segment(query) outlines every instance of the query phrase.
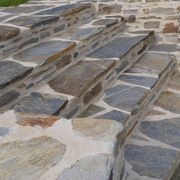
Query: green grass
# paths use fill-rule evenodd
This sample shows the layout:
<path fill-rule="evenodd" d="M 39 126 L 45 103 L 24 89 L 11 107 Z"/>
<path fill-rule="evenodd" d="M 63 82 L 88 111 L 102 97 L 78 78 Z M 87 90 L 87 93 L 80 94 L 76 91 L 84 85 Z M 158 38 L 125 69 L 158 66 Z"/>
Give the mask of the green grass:
<path fill-rule="evenodd" d="M 20 4 L 22 4 L 28 1 L 29 0 L 0 0 L 0 7 L 7 7 L 12 6 L 16 6 Z"/>

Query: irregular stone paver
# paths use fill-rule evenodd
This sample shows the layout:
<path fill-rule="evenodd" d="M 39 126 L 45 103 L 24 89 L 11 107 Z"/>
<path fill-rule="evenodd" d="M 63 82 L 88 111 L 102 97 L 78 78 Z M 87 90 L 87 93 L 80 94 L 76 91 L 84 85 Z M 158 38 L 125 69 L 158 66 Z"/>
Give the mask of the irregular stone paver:
<path fill-rule="evenodd" d="M 32 72 L 32 67 L 26 67 L 16 62 L 10 61 L 0 61 L 0 89 L 1 89 L 9 85 L 11 85 L 19 80 L 20 80 L 24 78 L 31 72 Z"/>
<path fill-rule="evenodd" d="M 133 113 L 137 112 L 140 106 L 140 105 L 143 101 L 149 92 L 147 92 L 149 91 L 139 87 L 135 87 L 122 85 L 118 85 L 118 86 L 113 87 L 105 91 L 106 96 L 104 100 L 106 103 L 116 108 L 117 108 Z"/>
<path fill-rule="evenodd" d="M 124 113 L 120 111 L 114 110 L 111 111 L 106 113 L 102 115 L 95 117 L 98 119 L 106 119 L 115 120 L 123 124 L 125 123 L 129 116 L 129 115 Z"/>
<path fill-rule="evenodd" d="M 118 23 L 118 19 L 114 19 L 106 18 L 108 19 L 103 19 L 97 20 L 91 24 L 93 25 L 97 25 L 102 26 L 109 27 L 113 25 Z"/>
<path fill-rule="evenodd" d="M 53 89 L 58 92 L 71 95 L 77 97 L 78 97 L 82 94 L 96 81 L 106 73 L 112 68 L 115 62 L 116 61 L 81 61 L 81 62 L 68 69 L 60 76 L 58 76 L 54 79 L 48 83 L 52 89 Z"/>
<path fill-rule="evenodd" d="M 125 74 L 123 75 L 122 75 L 118 78 L 119 80 L 127 82 L 133 84 L 142 86 L 150 88 L 154 88 L 153 87 L 156 83 L 157 82 L 157 78 L 149 77 L 139 76 L 131 74 L 133 75 L 130 75 Z"/>
<path fill-rule="evenodd" d="M 12 179 L 12 178 L 21 180 L 24 179 L 37 179 L 45 172 L 50 168 L 54 166 L 61 161 L 65 152 L 66 148 L 66 146 L 62 143 L 50 137 L 44 136 L 40 136 L 42 137 L 37 137 L 29 140 L 23 141 L 16 141 L 0 144 L 0 179 Z"/>
<path fill-rule="evenodd" d="M 50 10 L 45 10 L 35 14 L 39 15 L 54 15 L 63 16 L 72 15 L 76 13 L 91 7 L 91 4 L 87 3 L 83 4 L 72 3 L 74 4 L 69 4 L 63 5 L 49 9 Z"/>
<path fill-rule="evenodd" d="M 63 180 L 67 179 L 79 180 L 83 178 L 85 180 L 90 180 L 95 179 L 100 180 L 107 179 L 110 177 L 111 173 L 110 171 L 112 167 L 112 162 L 111 157 L 109 154 L 105 154 L 98 154 L 94 156 L 90 156 L 80 160 L 70 169 L 68 168 L 64 170 L 58 178 L 58 180 L 63 179 Z"/>
<path fill-rule="evenodd" d="M 18 112 L 26 113 L 39 114 L 55 115 L 66 105 L 67 101 L 67 99 L 61 96 L 53 96 L 46 94 L 42 94 L 34 92 L 35 93 L 31 93 L 29 96 L 25 97 L 18 102 L 14 107 L 13 109 L 14 109 Z"/>
<path fill-rule="evenodd" d="M 167 144 L 169 144 L 180 149 L 180 118 L 176 118 L 172 119 L 166 120 L 152 122 L 146 121 L 142 122 L 139 129 L 140 129 L 141 132 L 149 137 L 150 137 L 159 141 L 163 142 Z"/>
<path fill-rule="evenodd" d="M 20 29 L 19 28 L 5 25 L 0 25 L 0 43 L 2 41 L 6 41 L 7 40 L 15 37 L 16 36 L 20 33 Z"/>
<path fill-rule="evenodd" d="M 159 106 L 174 113 L 176 113 L 180 114 L 180 95 L 178 94 L 176 94 L 172 92 L 167 91 L 163 93 L 162 93 L 160 97 L 158 99 L 156 103 Z"/>
<path fill-rule="evenodd" d="M 97 139 L 105 141 L 111 140 L 111 139 L 115 136 L 113 135 L 118 133 L 120 129 L 120 125 L 115 121 L 106 121 L 106 124 L 103 119 L 95 119 L 89 118 L 89 121 L 88 118 L 77 118 L 72 121 L 73 130 L 78 132 L 84 137 L 90 137 L 94 139 Z"/>
<path fill-rule="evenodd" d="M 95 58 L 120 58 L 124 55 L 134 46 L 145 39 L 148 36 L 142 35 L 144 36 L 128 37 L 119 37 L 112 41 L 106 45 L 100 48 L 89 55 L 88 56 L 88 57 Z"/>
<path fill-rule="evenodd" d="M 153 178 L 162 179 L 167 179 L 169 175 L 169 171 L 174 164 L 175 161 L 178 156 L 178 152 L 174 150 L 170 149 L 160 148 L 162 147 L 148 146 L 128 145 L 126 145 L 125 152 L 125 159 L 132 165 L 132 169 L 136 172 L 142 176 L 145 176 Z"/>
<path fill-rule="evenodd" d="M 8 23 L 11 23 L 18 26 L 22 26 L 32 29 L 36 28 L 43 25 L 48 25 L 52 23 L 54 23 L 58 21 L 59 17 L 55 16 L 34 16 L 30 15 L 32 16 L 20 16 L 8 21 Z"/>
<path fill-rule="evenodd" d="M 164 54 L 158 53 L 147 53 L 138 61 L 139 62 L 129 70 L 126 72 L 131 73 L 148 73 L 161 76 L 162 73 L 166 70 L 169 65 L 171 61 L 174 57 L 171 55 Z"/>
<path fill-rule="evenodd" d="M 11 91 L 6 92 L 2 95 L 0 97 L 0 108 L 1 108 L 16 100 L 20 95 L 20 93 L 14 90 L 9 90 Z"/>
<path fill-rule="evenodd" d="M 55 60 L 59 57 L 64 53 L 69 50 L 73 49 L 75 47 L 75 43 L 74 42 L 57 40 L 53 40 L 49 41 L 46 41 L 34 46 L 34 47 L 27 49 L 15 55 L 14 58 L 19 61 L 26 62 L 32 62 L 39 65 L 44 65 L 44 64 Z"/>
<path fill-rule="evenodd" d="M 105 108 L 98 106 L 94 105 L 90 105 L 88 108 L 79 115 L 79 118 L 87 117 L 91 115 L 95 114 L 104 110 L 105 110 Z"/>
<path fill-rule="evenodd" d="M 35 6 L 25 6 L 11 7 L 3 9 L 1 12 L 4 12 L 14 14 L 25 13 L 29 13 L 40 10 L 52 7 L 53 6 L 43 5 L 37 5 Z"/>

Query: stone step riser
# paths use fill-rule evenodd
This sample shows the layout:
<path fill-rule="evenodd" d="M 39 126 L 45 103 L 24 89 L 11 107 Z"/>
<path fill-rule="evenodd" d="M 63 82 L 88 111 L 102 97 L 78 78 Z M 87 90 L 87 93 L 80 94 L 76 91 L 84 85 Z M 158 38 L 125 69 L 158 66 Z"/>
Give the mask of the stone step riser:
<path fill-rule="evenodd" d="M 107 43 L 118 35 L 124 28 L 124 24 L 122 22 L 118 22 L 120 23 L 110 26 L 112 27 L 107 27 L 100 33 L 98 38 L 96 39 L 100 42 L 98 46 L 93 46 L 94 42 L 93 43 L 94 37 L 93 37 L 88 41 L 92 41 L 92 43 L 84 42 L 79 42 L 79 46 L 83 46 L 87 49 L 82 51 L 85 51 L 83 52 L 78 52 L 82 50 L 82 48 L 76 47 L 71 48 L 71 49 L 66 51 L 62 54 L 59 55 L 54 61 L 46 63 L 45 65 L 39 67 L 35 67 L 31 73 L 24 79 L 19 79 L 15 84 L 11 84 L 0 91 L 1 96 L 12 89 L 12 88 L 21 94 L 17 100 L 6 105 L 1 108 L 1 112 L 8 108 L 15 103 L 27 93 L 27 91 L 29 92 L 33 91 L 33 89 L 38 87 L 38 86 L 42 85 L 56 76 L 61 73 L 62 73 L 68 68 L 79 62 L 88 52 L 90 50 L 95 50 Z M 62 64 L 62 61 L 65 61 L 65 59 L 68 61 Z M 112 36 L 112 30 L 116 32 L 113 33 L 114 36 Z M 103 39 L 105 40 L 101 42 L 102 38 Z"/>
<path fill-rule="evenodd" d="M 36 44 L 37 44 L 58 34 L 60 34 L 72 28 L 80 25 L 89 21 L 93 19 L 97 16 L 96 11 L 93 5 L 91 5 L 91 7 L 87 9 L 83 10 L 72 16 L 67 17 L 65 18 L 61 18 L 47 25 L 41 25 L 38 27 L 34 29 L 30 29 L 26 28 L 21 30 L 22 32 L 18 33 L 20 34 L 11 39 L 6 41 L 0 42 L 0 59 L 5 58 L 12 54 L 16 53 L 21 50 L 31 47 Z"/>

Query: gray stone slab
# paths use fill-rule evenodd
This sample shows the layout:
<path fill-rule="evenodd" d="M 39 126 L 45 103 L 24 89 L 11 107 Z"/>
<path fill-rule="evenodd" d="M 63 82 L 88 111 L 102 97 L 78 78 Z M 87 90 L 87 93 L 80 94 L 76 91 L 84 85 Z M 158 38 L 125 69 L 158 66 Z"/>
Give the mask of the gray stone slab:
<path fill-rule="evenodd" d="M 133 114 L 137 113 L 141 105 L 149 92 L 148 90 L 138 87 L 127 86 L 123 85 L 119 85 L 114 87 L 113 87 L 105 91 L 106 97 L 105 95 L 104 101 L 111 106 L 123 110 L 130 112 Z"/>
<path fill-rule="evenodd" d="M 44 65 L 44 64 L 55 60 L 61 56 L 66 50 L 68 51 L 74 48 L 75 47 L 75 43 L 74 42 L 57 40 L 53 40 L 49 41 L 46 41 L 25 50 L 15 55 L 14 58 L 15 59 L 19 61 L 26 62 L 30 62 L 34 63 L 38 65 Z"/>
<path fill-rule="evenodd" d="M 157 44 L 159 45 L 155 45 L 149 50 L 151 51 L 166 52 L 167 52 L 167 53 L 176 51 L 176 45 L 174 44 Z"/>
<path fill-rule="evenodd" d="M 157 121 L 145 121 L 140 124 L 140 131 L 147 136 L 148 136 L 153 139 L 157 140 L 180 149 L 180 118 L 175 118 L 173 119 Z"/>
<path fill-rule="evenodd" d="M 158 53 L 147 53 L 142 56 L 142 57 L 134 66 L 127 71 L 127 73 L 149 73 L 149 74 L 161 76 L 163 73 L 169 66 L 172 62 L 172 60 L 175 60 L 175 57 L 173 55 Z"/>
<path fill-rule="evenodd" d="M 100 19 L 93 22 L 92 25 L 101 26 L 109 27 L 113 25 L 118 23 L 118 19 L 112 18 L 103 18 L 105 19 Z"/>
<path fill-rule="evenodd" d="M 42 94 L 34 92 L 20 100 L 13 108 L 15 111 L 23 113 L 36 114 L 56 115 L 60 112 L 61 109 L 65 106 L 67 102 L 67 98 L 60 96 L 54 96 L 47 94 Z"/>
<path fill-rule="evenodd" d="M 168 179 L 169 176 L 171 172 L 172 167 L 175 165 L 176 160 L 178 156 L 178 152 L 174 150 L 170 149 L 167 149 L 155 146 L 144 146 L 130 145 L 126 145 L 125 150 L 125 159 L 132 165 L 132 169 L 137 173 L 142 176 L 145 176 L 164 180 Z"/>
<path fill-rule="evenodd" d="M 126 54 L 130 49 L 142 41 L 148 36 L 144 35 L 141 35 L 143 36 L 129 37 L 119 37 L 114 40 L 113 40 L 106 45 L 98 49 L 89 55 L 88 56 L 88 57 L 95 58 L 120 58 Z"/>
<path fill-rule="evenodd" d="M 114 120 L 119 122 L 123 124 L 125 123 L 129 116 L 129 115 L 124 113 L 120 111 L 114 110 L 111 111 L 96 117 L 98 119 L 108 119 L 106 120 L 110 119 L 108 120 Z"/>
<path fill-rule="evenodd" d="M 20 16 L 15 18 L 8 21 L 6 22 L 11 23 L 18 26 L 22 26 L 32 29 L 40 27 L 40 26 L 47 25 L 57 22 L 59 18 L 58 16 L 31 16 L 33 15 L 29 16 L 25 15 L 27 16 Z"/>
<path fill-rule="evenodd" d="M 55 15 L 62 16 L 69 15 L 73 15 L 73 14 L 86 9 L 91 7 L 91 4 L 89 3 L 80 4 L 76 3 L 71 3 L 73 4 L 60 5 L 62 6 L 55 7 L 48 10 L 45 10 L 35 14 L 38 15 Z"/>
<path fill-rule="evenodd" d="M 26 67 L 16 62 L 10 61 L 1 61 L 0 64 L 0 89 L 2 89 L 9 85 L 11 85 L 16 82 L 24 78 L 31 72 L 32 72 L 32 67 Z"/>
<path fill-rule="evenodd" d="M 145 86 L 143 87 L 153 88 L 157 81 L 157 78 L 150 77 L 138 76 L 134 75 L 130 75 L 124 74 L 125 75 L 121 75 L 118 79 L 122 81 L 130 83 L 136 85 Z"/>

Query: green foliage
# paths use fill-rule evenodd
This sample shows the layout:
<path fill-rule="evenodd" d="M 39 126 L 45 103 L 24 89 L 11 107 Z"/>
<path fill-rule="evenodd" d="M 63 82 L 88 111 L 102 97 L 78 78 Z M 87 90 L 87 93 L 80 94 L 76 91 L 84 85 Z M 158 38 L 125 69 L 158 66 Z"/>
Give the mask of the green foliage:
<path fill-rule="evenodd" d="M 0 0 L 0 7 L 5 7 L 12 6 L 16 6 L 23 3 L 27 2 L 29 0 Z"/>

